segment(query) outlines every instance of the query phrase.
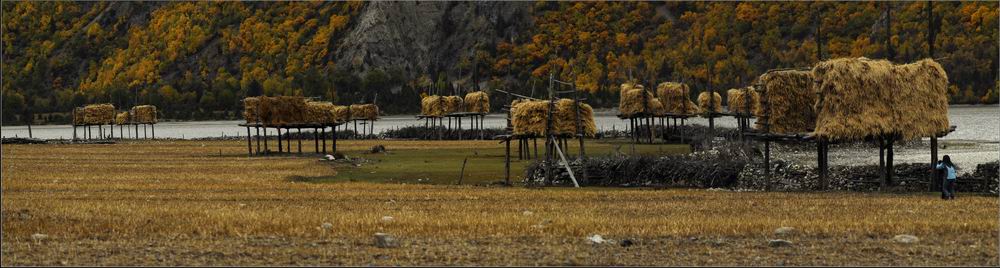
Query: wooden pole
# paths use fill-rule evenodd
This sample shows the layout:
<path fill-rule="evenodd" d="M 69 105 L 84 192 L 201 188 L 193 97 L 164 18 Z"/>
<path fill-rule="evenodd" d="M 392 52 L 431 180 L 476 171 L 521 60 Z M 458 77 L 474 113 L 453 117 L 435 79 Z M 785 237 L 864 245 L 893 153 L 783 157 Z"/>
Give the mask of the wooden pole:
<path fill-rule="evenodd" d="M 463 161 L 462 168 L 461 166 L 460 176 L 458 180 L 458 185 L 461 185 L 464 177 L 464 171 L 467 163 L 468 157 L 466 157 Z"/>
<path fill-rule="evenodd" d="M 886 158 L 887 178 L 886 182 L 890 185 L 896 185 L 893 178 L 894 172 L 894 149 L 893 151 L 895 137 L 889 139 L 887 147 Z"/>
<path fill-rule="evenodd" d="M 285 131 L 285 139 L 286 151 L 284 152 L 291 153 L 291 133 L 290 129 L 286 128 Z"/>
<path fill-rule="evenodd" d="M 155 139 L 155 124 L 150 124 L 151 133 L 152 139 Z"/>
<path fill-rule="evenodd" d="M 324 155 L 327 154 L 327 143 L 326 145 L 327 136 L 325 131 L 326 127 L 324 127 L 321 129 L 322 141 L 322 152 Z"/>
<path fill-rule="evenodd" d="M 260 128 L 259 126 L 255 126 L 256 133 L 255 137 L 256 143 L 256 150 L 257 154 L 260 154 L 260 143 L 261 145 L 260 139 L 261 141 L 260 134 Z"/>
<path fill-rule="evenodd" d="M 512 137 L 508 137 L 505 143 L 505 175 L 505 182 L 507 185 L 511 185 L 510 180 L 510 164 L 511 160 L 510 154 L 511 156 L 510 149 L 510 145 Z"/>
<path fill-rule="evenodd" d="M 246 127 L 247 133 L 247 137 L 248 153 L 248 157 L 252 156 L 253 154 L 253 150 L 251 136 L 250 127 L 248 126 Z"/>
<path fill-rule="evenodd" d="M 879 147 L 879 160 L 880 182 L 880 187 L 883 188 L 887 186 L 887 178 L 886 166 L 885 149 L 886 147 L 884 138 L 880 136 L 878 139 Z"/>
<path fill-rule="evenodd" d="M 264 154 L 267 155 L 269 154 L 268 141 L 269 138 L 267 136 L 267 127 L 263 127 L 264 137 Z"/>
<path fill-rule="evenodd" d="M 335 129 L 334 130 L 332 134 L 333 139 L 332 144 L 332 152 L 335 153 L 337 152 L 337 143 L 338 135 Z"/>
<path fill-rule="evenodd" d="M 314 128 L 313 134 L 314 138 L 314 153 L 320 153 L 319 146 L 319 135 L 318 137 L 319 132 L 318 128 Z"/>
<path fill-rule="evenodd" d="M 297 140 L 298 154 L 302 155 L 302 137 L 301 128 L 297 128 L 298 133 L 298 137 L 295 139 Z"/>
<path fill-rule="evenodd" d="M 278 152 L 281 153 L 283 152 L 283 146 L 281 134 L 281 129 L 279 126 L 277 129 L 276 127 L 277 134 L 278 148 Z"/>
<path fill-rule="evenodd" d="M 938 161 L 938 145 L 937 136 L 930 137 L 931 155 L 931 169 L 929 181 L 929 186 L 928 191 L 934 191 L 939 190 L 941 183 L 938 179 L 939 175 L 936 165 Z"/>

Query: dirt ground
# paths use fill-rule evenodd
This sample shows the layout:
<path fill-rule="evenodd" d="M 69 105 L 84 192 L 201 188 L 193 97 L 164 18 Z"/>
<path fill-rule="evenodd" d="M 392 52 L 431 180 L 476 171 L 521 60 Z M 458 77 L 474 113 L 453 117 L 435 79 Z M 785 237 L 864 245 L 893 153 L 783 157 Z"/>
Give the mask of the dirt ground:
<path fill-rule="evenodd" d="M 450 184 L 376 183 L 364 181 L 301 182 L 294 177 L 337 177 L 339 167 L 319 160 L 317 156 L 283 156 L 247 158 L 241 141 L 156 141 L 98 145 L 5 145 L 2 157 L 2 236 L 0 264 L 8 265 L 761 265 L 970 265 L 997 266 L 998 262 L 998 197 L 962 194 L 954 201 L 939 200 L 934 193 L 899 194 L 834 192 L 804 193 L 742 192 L 691 189 L 488 187 Z M 492 151 L 499 148 L 495 141 L 431 142 L 381 141 L 391 150 L 471 150 L 497 158 Z M 349 155 L 359 155 L 375 141 L 342 141 L 341 148 Z M 399 247 L 381 249 L 374 244 L 374 233 L 389 233 L 399 240 Z M 899 243 L 892 238 L 903 233 L 918 236 L 918 243 Z M 587 238 L 597 233 L 610 241 L 596 245 Z M 785 239 L 792 244 L 778 247 L 769 246 L 770 239 Z M 795 227 L 793 234 L 776 235 L 775 228 Z M 625 239 L 634 243 L 629 247 L 620 246 Z"/>

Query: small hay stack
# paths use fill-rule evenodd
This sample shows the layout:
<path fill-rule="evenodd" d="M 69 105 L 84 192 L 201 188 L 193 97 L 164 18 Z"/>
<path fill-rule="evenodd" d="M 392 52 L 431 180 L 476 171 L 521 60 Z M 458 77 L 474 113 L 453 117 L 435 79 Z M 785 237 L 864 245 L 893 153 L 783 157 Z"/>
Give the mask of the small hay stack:
<path fill-rule="evenodd" d="M 698 104 L 700 109 L 704 112 L 713 111 L 717 113 L 722 113 L 722 104 L 721 95 L 717 92 L 713 92 L 710 98 L 709 92 L 705 91 L 700 93 L 698 97 Z"/>
<path fill-rule="evenodd" d="M 658 98 L 664 107 L 664 112 L 667 113 L 682 115 L 691 115 L 699 113 L 700 111 L 696 104 L 689 99 L 690 93 L 690 89 L 686 84 L 675 82 L 662 82 L 657 87 Z"/>
<path fill-rule="evenodd" d="M 444 96 L 443 99 L 444 114 L 449 114 L 463 111 L 464 101 L 462 97 L 456 96 Z"/>
<path fill-rule="evenodd" d="M 112 124 L 114 121 L 116 115 L 114 106 L 111 104 L 92 104 L 84 107 L 84 116 L 83 120 L 85 124 Z"/>
<path fill-rule="evenodd" d="M 335 122 L 344 122 L 350 120 L 351 118 L 349 106 L 345 106 L 335 105 L 332 109 L 333 115 L 334 113 Z"/>
<path fill-rule="evenodd" d="M 257 97 L 248 97 L 243 99 L 244 109 L 243 115 L 247 123 L 260 123 L 258 120 L 260 99 Z"/>
<path fill-rule="evenodd" d="M 727 91 L 727 101 L 729 112 L 742 115 L 747 115 L 748 108 L 751 115 L 759 116 L 762 112 L 760 100 L 760 94 L 751 87 L 747 88 L 741 89 L 731 89 Z"/>
<path fill-rule="evenodd" d="M 129 112 L 125 111 L 116 114 L 115 119 L 115 124 L 120 125 L 122 125 L 130 123 L 129 120 Z"/>
<path fill-rule="evenodd" d="M 84 115 L 84 108 L 82 107 L 75 107 L 72 115 L 73 125 L 81 125 L 85 124 Z"/>
<path fill-rule="evenodd" d="M 464 101 L 466 107 L 466 111 L 474 113 L 489 113 L 490 109 L 490 105 L 489 98 L 488 94 L 484 91 L 478 91 L 466 94 Z"/>
<path fill-rule="evenodd" d="M 440 96 L 436 95 L 430 95 L 432 96 L 423 97 L 421 101 L 421 114 L 427 116 L 433 116 L 437 117 L 445 115 L 444 99 Z"/>
<path fill-rule="evenodd" d="M 377 106 L 373 104 L 355 104 L 350 106 L 351 119 L 356 120 L 377 120 L 379 115 L 379 110 Z"/>
<path fill-rule="evenodd" d="M 333 103 L 329 102 L 324 102 L 308 101 L 306 104 L 307 110 L 306 108 L 305 122 L 315 124 L 334 124 L 338 122 L 338 118 L 334 112 L 334 107 Z"/>
<path fill-rule="evenodd" d="M 157 111 L 155 106 L 151 105 L 141 105 L 139 106 L 135 106 L 131 109 L 131 113 L 133 116 L 133 123 L 150 124 L 157 123 Z"/>
<path fill-rule="evenodd" d="M 816 113 L 814 107 L 816 96 L 812 89 L 813 80 L 812 71 L 784 70 L 765 73 L 758 78 L 761 88 L 768 99 L 768 107 L 761 107 L 761 115 L 768 111 L 770 115 L 766 118 L 758 118 L 756 122 L 756 129 L 763 131 L 765 124 L 769 125 L 769 132 L 781 134 L 791 134 L 808 132 L 814 130 L 816 119 Z"/>
<path fill-rule="evenodd" d="M 624 116 L 630 117 L 647 112 L 651 114 L 662 114 L 662 102 L 659 102 L 649 91 L 645 90 L 643 86 L 630 83 L 625 83 L 621 85 L 619 109 L 619 113 Z M 645 104 L 643 101 L 645 98 Z"/>
<path fill-rule="evenodd" d="M 514 134 L 521 135 L 545 135 L 546 122 L 548 114 L 549 101 L 515 101 L 512 105 L 512 124 L 514 128 Z M 556 102 L 556 109 L 553 115 L 553 133 L 559 135 L 571 135 L 575 134 L 577 129 L 576 120 L 576 111 L 574 101 L 570 99 L 561 99 Z M 585 136 L 592 137 L 596 134 L 596 125 L 593 116 L 593 111 L 592 107 L 586 104 L 581 104 L 581 121 L 583 125 L 583 131 Z"/>
<path fill-rule="evenodd" d="M 947 75 L 939 64 L 929 59 L 906 65 L 895 65 L 885 60 L 873 60 L 865 58 L 843 58 L 823 62 L 814 67 L 812 71 L 817 83 L 816 91 L 820 96 L 815 106 L 817 112 L 815 136 L 829 140 L 858 140 L 885 135 L 898 135 L 905 140 L 931 136 L 948 131 L 947 104 L 946 90 L 947 84 Z"/>
<path fill-rule="evenodd" d="M 305 122 L 305 115 L 307 111 L 306 99 L 302 97 L 290 96 L 277 96 L 273 97 L 259 97 L 259 112 L 262 123 L 269 125 L 282 125 Z"/>

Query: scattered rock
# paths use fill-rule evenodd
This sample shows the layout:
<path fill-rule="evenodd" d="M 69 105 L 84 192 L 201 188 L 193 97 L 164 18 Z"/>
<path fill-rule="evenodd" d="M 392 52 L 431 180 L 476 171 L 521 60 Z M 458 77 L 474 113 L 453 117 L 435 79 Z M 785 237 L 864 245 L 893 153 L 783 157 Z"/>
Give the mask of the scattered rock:
<path fill-rule="evenodd" d="M 397 241 L 395 237 L 389 234 L 383 233 L 375 233 L 374 238 L 375 236 L 375 246 L 379 248 L 394 248 L 399 246 Z"/>
<path fill-rule="evenodd" d="M 381 221 L 386 222 L 393 222 L 394 220 L 395 219 L 391 216 L 383 216 L 381 219 Z"/>
<path fill-rule="evenodd" d="M 589 242 L 593 244 L 601 244 L 606 242 L 606 241 L 601 235 L 595 234 L 589 237 L 588 238 Z"/>
<path fill-rule="evenodd" d="M 525 210 L 521 213 L 525 216 L 529 216 L 533 215 L 533 212 L 528 210 Z"/>
<path fill-rule="evenodd" d="M 919 242 L 919 238 L 917 236 L 904 234 L 900 234 L 893 237 L 893 240 L 898 243 L 908 244 L 915 243 Z"/>
<path fill-rule="evenodd" d="M 36 241 L 36 242 L 45 240 L 49 238 L 49 236 L 44 234 L 36 233 L 32 235 L 31 236 L 32 240 Z"/>
<path fill-rule="evenodd" d="M 623 239 L 619 244 L 620 246 L 625 247 L 629 247 L 635 244 L 634 243 L 631 239 Z"/>
<path fill-rule="evenodd" d="M 769 240 L 768 242 L 768 246 L 771 247 L 783 247 L 792 246 L 793 243 L 789 241 L 780 239 L 776 239 L 772 240 Z"/>
<path fill-rule="evenodd" d="M 797 234 L 797 230 L 795 228 L 791 227 L 782 227 L 775 229 L 774 234 L 780 236 L 784 236 L 793 235 Z"/>
<path fill-rule="evenodd" d="M 369 153 L 382 153 L 386 152 L 386 147 L 383 145 L 374 145 L 369 151 Z"/>
<path fill-rule="evenodd" d="M 327 230 L 331 230 L 333 228 L 333 224 L 328 222 L 324 222 L 321 226 L 322 229 Z"/>

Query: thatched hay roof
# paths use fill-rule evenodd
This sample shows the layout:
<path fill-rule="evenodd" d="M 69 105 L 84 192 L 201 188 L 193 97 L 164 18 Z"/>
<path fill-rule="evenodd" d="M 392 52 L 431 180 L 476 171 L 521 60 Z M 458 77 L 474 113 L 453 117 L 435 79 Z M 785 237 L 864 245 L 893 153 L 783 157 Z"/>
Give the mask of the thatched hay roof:
<path fill-rule="evenodd" d="M 664 112 L 668 113 L 684 115 L 693 115 L 698 113 L 701 111 L 694 102 L 690 100 L 690 90 L 687 84 L 675 82 L 662 82 L 657 87 L 658 98 L 664 107 Z"/>
<path fill-rule="evenodd" d="M 722 111 L 722 104 L 721 95 L 717 92 L 712 92 L 711 99 L 708 91 L 704 92 L 701 92 L 698 97 L 698 103 L 699 107 L 703 112 L 712 111 L 719 113 L 723 112 Z"/>
<path fill-rule="evenodd" d="M 863 58 L 843 58 L 823 62 L 814 67 L 812 72 L 817 84 L 816 89 L 820 96 L 816 104 L 817 114 L 815 133 L 817 137 L 829 140 L 858 140 L 885 135 L 899 136 L 904 139 L 911 139 L 931 136 L 946 132 L 949 128 L 947 114 L 947 75 L 938 63 L 930 59 L 922 60 L 912 64 L 895 65 L 888 61 Z"/>
<path fill-rule="evenodd" d="M 490 109 L 490 103 L 488 94 L 484 91 L 478 91 L 476 92 L 471 92 L 467 94 L 464 99 L 464 102 L 466 106 L 466 111 L 476 113 L 489 113 Z"/>
<path fill-rule="evenodd" d="M 762 113 L 759 93 L 751 87 L 740 89 L 731 89 L 727 91 L 727 96 L 728 108 L 730 112 L 743 115 L 753 115 L 758 116 Z"/>
<path fill-rule="evenodd" d="M 764 95 L 768 100 L 768 107 L 762 107 L 762 113 L 769 113 L 768 118 L 758 118 L 756 122 L 756 129 L 764 130 L 765 123 L 769 125 L 768 131 L 772 133 L 785 134 L 809 132 L 815 128 L 816 114 L 814 107 L 816 96 L 812 90 L 813 77 L 811 71 L 785 70 L 765 73 L 759 77 L 760 90 L 765 91 Z"/>

